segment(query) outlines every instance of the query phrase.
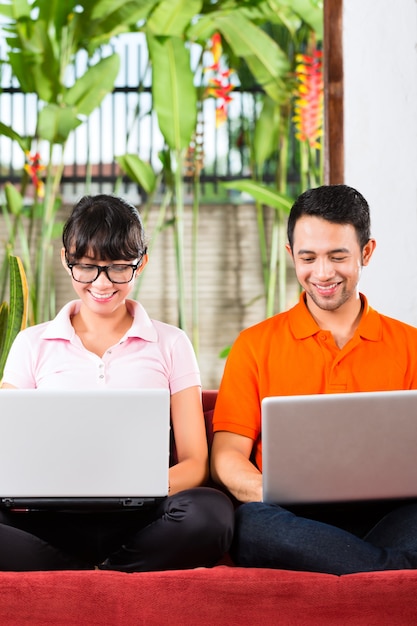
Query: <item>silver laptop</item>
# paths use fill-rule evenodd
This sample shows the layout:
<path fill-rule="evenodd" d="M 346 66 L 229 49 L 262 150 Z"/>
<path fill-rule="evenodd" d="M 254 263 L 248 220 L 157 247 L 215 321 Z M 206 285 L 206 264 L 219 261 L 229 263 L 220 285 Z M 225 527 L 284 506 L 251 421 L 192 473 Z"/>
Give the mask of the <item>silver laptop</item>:
<path fill-rule="evenodd" d="M 107 509 L 139 508 L 165 497 L 168 492 L 170 413 L 170 398 L 168 389 L 72 391 L 11 390 L 0 390 L 0 505 L 13 509 L 43 510 L 51 508 L 63 510 L 100 508 Z"/>
<path fill-rule="evenodd" d="M 417 497 L 417 391 L 404 391 L 372 392 L 275 397 L 265 398 L 262 403 L 263 501 L 281 504 L 300 504 L 392 499 Z"/>

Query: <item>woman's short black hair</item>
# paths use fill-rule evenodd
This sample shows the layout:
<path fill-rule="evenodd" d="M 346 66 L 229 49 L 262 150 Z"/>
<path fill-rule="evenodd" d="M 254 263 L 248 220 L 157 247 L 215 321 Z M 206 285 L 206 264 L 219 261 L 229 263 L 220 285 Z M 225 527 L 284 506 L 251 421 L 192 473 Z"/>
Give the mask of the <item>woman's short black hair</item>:
<path fill-rule="evenodd" d="M 146 252 L 146 245 L 144 229 L 138 210 L 124 199 L 110 195 L 101 194 L 94 196 L 85 196 L 74 206 L 70 216 L 64 226 L 63 233 L 63 243 L 68 260 L 75 261 L 87 255 L 99 260 L 127 260 L 140 259 Z"/>

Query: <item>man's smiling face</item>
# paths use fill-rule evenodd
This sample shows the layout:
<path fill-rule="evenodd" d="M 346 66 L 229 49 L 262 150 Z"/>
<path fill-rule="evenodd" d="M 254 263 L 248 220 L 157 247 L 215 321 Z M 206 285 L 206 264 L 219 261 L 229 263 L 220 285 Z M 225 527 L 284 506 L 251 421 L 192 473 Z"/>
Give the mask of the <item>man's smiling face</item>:
<path fill-rule="evenodd" d="M 361 276 L 362 266 L 367 265 L 373 251 L 373 245 L 369 243 L 361 250 L 355 229 L 351 224 L 342 224 L 330 222 L 320 217 L 306 215 L 297 220 L 294 230 L 293 251 L 287 248 L 292 256 L 298 281 L 307 294 L 307 304 L 325 311 L 335 311 L 341 308 L 346 303 L 358 299 L 358 284 Z"/>

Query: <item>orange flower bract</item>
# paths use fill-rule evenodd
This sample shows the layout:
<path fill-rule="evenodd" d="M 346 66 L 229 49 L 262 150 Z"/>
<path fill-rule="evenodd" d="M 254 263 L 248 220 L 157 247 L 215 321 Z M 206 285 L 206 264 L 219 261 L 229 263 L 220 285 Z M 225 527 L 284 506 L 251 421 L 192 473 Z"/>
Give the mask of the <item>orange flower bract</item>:
<path fill-rule="evenodd" d="M 211 39 L 211 52 L 213 56 L 213 64 L 207 67 L 205 71 L 210 71 L 214 72 L 214 76 L 209 79 L 206 91 L 206 96 L 210 96 L 216 98 L 219 102 L 216 107 L 216 124 L 217 128 L 227 120 L 227 105 L 232 99 L 229 94 L 234 88 L 229 79 L 233 70 L 229 69 L 221 69 L 221 64 L 222 48 L 221 37 L 219 33 L 215 33 Z"/>
<path fill-rule="evenodd" d="M 39 178 L 38 174 L 45 169 L 45 166 L 40 163 L 41 157 L 38 152 L 32 155 L 28 152 L 26 152 L 26 157 L 28 161 L 24 166 L 24 170 L 28 173 L 35 188 L 37 196 L 40 198 L 43 198 L 45 194 L 44 185 L 43 181 Z"/>
<path fill-rule="evenodd" d="M 297 131 L 296 136 L 301 142 L 307 142 L 313 148 L 322 148 L 319 140 L 322 136 L 323 122 L 323 87 L 322 64 L 322 51 L 315 49 L 309 54 L 301 54 L 297 55 L 296 60 L 298 64 L 296 68 L 297 87 L 295 105 L 295 114 L 293 118 Z"/>

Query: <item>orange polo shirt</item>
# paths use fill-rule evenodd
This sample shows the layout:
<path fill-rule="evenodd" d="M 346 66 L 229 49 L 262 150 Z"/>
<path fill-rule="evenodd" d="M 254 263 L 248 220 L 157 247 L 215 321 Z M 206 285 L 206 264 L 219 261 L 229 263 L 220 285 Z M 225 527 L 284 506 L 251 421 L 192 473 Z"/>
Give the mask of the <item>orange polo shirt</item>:
<path fill-rule="evenodd" d="M 341 350 L 337 346 L 330 332 L 320 329 L 309 312 L 302 293 L 299 303 L 288 311 L 276 315 L 241 332 L 234 344 L 227 360 L 214 412 L 213 431 L 228 431 L 246 436 L 254 441 L 255 459 L 258 467 L 262 469 L 261 426 L 261 402 L 264 397 L 273 396 L 407 389 L 417 389 L 417 328 L 380 314 L 369 306 L 365 297 L 361 294 L 364 306 L 362 318 L 353 338 Z"/>

